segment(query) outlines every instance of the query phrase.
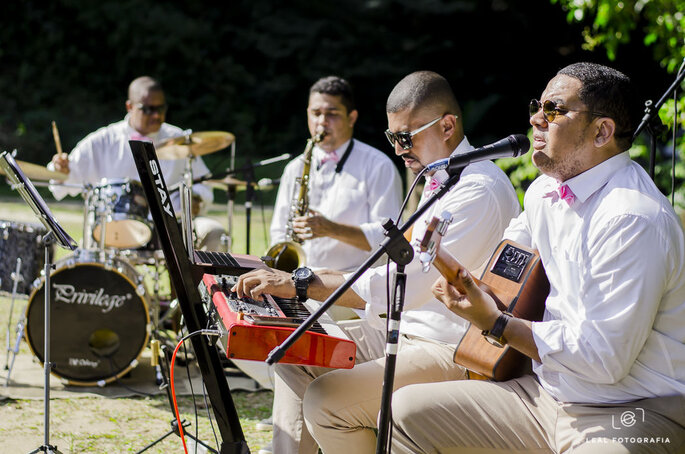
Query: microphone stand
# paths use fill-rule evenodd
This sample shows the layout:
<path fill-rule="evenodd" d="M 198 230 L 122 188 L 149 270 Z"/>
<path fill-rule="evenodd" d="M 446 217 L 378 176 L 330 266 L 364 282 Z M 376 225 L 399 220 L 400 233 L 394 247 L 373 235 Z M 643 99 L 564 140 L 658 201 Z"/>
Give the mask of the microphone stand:
<path fill-rule="evenodd" d="M 335 302 L 367 270 L 385 253 L 397 264 L 393 299 L 388 316 L 388 331 L 386 341 L 386 360 L 378 429 L 377 448 L 377 454 L 386 453 L 389 442 L 390 410 L 399 335 L 400 321 L 404 303 L 404 294 L 406 279 L 404 272 L 404 266 L 412 261 L 414 253 L 412 247 L 403 235 L 425 212 L 448 192 L 459 181 L 462 170 L 467 164 L 463 166 L 449 169 L 450 177 L 440 188 L 417 209 L 401 227 L 396 227 L 392 220 L 388 219 L 383 222 L 386 238 L 367 260 L 361 264 L 355 272 L 322 303 L 320 307 L 306 319 L 279 345 L 272 350 L 267 357 L 266 363 L 272 365 L 282 359 L 286 352 Z"/>
<path fill-rule="evenodd" d="M 685 71 L 682 71 L 682 65 L 681 70 L 678 74 L 675 81 L 671 85 L 652 108 L 652 100 L 645 101 L 645 114 L 633 135 L 633 141 L 645 127 L 650 135 L 650 149 L 649 172 L 650 177 L 654 180 L 655 174 L 656 144 L 656 136 L 660 135 L 664 132 L 665 128 L 658 116 L 658 112 L 665 101 L 678 87 L 685 77 Z M 685 65 L 685 58 L 683 62 Z"/>
<path fill-rule="evenodd" d="M 242 173 L 246 184 L 245 208 L 246 210 L 246 254 L 250 255 L 251 208 L 255 190 L 253 185 L 256 180 L 254 170 L 256 168 L 292 158 L 290 154 L 284 154 L 279 156 L 259 161 L 254 164 L 248 157 L 247 164 L 240 168 L 228 169 L 218 175 L 208 174 L 194 180 L 193 183 L 196 183 L 212 179 L 218 179 Z M 235 189 L 231 190 L 230 185 L 227 193 L 232 211 L 232 201 L 235 196 Z"/>
<path fill-rule="evenodd" d="M 246 167 L 244 165 L 244 175 L 246 184 L 245 201 L 246 223 L 246 254 L 250 255 L 250 244 L 251 222 L 252 198 L 253 200 L 254 190 L 253 183 L 255 179 L 254 168 L 250 159 L 248 158 Z"/>

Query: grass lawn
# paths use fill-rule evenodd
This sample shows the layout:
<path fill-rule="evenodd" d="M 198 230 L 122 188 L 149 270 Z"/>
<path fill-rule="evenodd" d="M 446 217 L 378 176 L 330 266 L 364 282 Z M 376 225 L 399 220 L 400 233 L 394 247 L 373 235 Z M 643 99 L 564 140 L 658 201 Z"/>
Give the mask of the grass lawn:
<path fill-rule="evenodd" d="M 137 452 L 167 432 L 173 416 L 168 406 L 166 394 L 153 397 L 140 397 L 122 398 L 84 397 L 50 400 L 50 444 L 57 447 L 63 453 L 106 453 Z M 8 400 L 0 401 L 0 444 L 2 452 L 29 452 L 43 445 L 44 439 L 43 414 L 44 404 L 42 400 Z M 269 416 L 273 397 L 271 391 L 248 392 L 234 391 L 233 396 L 249 448 L 254 452 L 271 440 L 271 433 L 256 430 L 255 425 L 259 420 Z M 200 440 L 215 447 L 215 435 L 200 394 L 196 399 L 200 405 L 196 416 L 192 397 L 179 397 L 182 416 L 192 424 L 188 430 L 193 435 L 197 429 Z M 45 199 L 58 221 L 73 238 L 79 241 L 82 236 L 83 206 L 79 201 L 57 202 Z M 267 238 L 264 230 L 270 221 L 271 210 L 254 207 L 251 218 L 251 254 L 259 256 L 266 250 Z M 33 211 L 19 198 L 3 198 L 0 202 L 0 219 L 22 223 L 38 223 Z M 236 206 L 232 222 L 232 252 L 246 253 L 246 216 L 243 206 Z M 152 453 L 183 453 L 181 439 L 174 434 L 145 452 Z M 0 294 L 0 328 L 6 332 L 10 308 L 10 297 Z M 207 214 L 228 226 L 226 206 L 212 205 Z M 15 301 L 12 321 L 17 321 L 26 303 L 26 298 Z M 22 342 L 19 355 L 32 355 L 26 343 Z M 62 258 L 70 252 L 58 249 L 55 260 Z M 3 355 L 2 368 L 6 363 Z"/>

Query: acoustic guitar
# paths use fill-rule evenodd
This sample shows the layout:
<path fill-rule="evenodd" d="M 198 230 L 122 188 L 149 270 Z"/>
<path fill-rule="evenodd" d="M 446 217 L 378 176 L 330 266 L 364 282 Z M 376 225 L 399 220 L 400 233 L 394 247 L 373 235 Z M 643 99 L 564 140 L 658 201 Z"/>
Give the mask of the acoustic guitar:
<path fill-rule="evenodd" d="M 475 279 L 478 286 L 494 298 L 500 310 L 507 311 L 515 317 L 533 321 L 541 321 L 544 311 L 546 298 L 549 292 L 549 283 L 537 251 L 505 239 L 498 246 L 491 257 L 480 280 Z M 462 365 L 469 371 L 469 378 L 503 381 L 518 377 L 529 371 L 531 366 L 530 358 L 506 344 L 501 347 L 489 343 L 480 329 L 470 325 L 465 335 L 457 346 L 454 357 L 455 363 Z M 461 268 L 457 260 L 445 249 L 440 247 L 440 242 L 452 218 L 451 214 L 447 212 L 440 217 L 433 217 L 428 226 L 425 234 L 418 246 L 420 251 L 420 259 L 425 271 L 433 264 L 450 283 L 457 282 L 457 270 Z"/>

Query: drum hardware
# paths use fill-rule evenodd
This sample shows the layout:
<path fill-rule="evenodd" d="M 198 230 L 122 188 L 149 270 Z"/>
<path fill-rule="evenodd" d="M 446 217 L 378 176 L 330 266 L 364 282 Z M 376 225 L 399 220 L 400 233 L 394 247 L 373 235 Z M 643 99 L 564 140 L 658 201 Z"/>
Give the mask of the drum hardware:
<path fill-rule="evenodd" d="M 8 371 L 5 386 L 9 385 L 10 378 L 14 362 L 19 351 L 20 343 L 24 333 L 25 322 L 25 318 L 22 314 L 15 328 L 15 332 L 16 336 L 14 344 L 11 343 L 11 331 L 15 297 L 17 293 L 17 285 L 24 280 L 21 271 L 22 258 L 17 257 L 16 262 L 16 268 L 14 274 L 13 272 L 11 278 L 14 283 L 12 291 L 9 316 L 7 330 L 7 353 L 5 369 Z M 10 352 L 12 354 L 12 358 L 10 362 Z"/>

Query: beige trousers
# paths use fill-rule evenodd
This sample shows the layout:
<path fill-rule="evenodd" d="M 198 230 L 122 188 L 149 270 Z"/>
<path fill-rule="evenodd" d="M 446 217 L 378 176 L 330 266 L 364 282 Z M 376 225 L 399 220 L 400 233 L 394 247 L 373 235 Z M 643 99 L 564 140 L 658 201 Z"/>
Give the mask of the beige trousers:
<path fill-rule="evenodd" d="M 358 346 L 357 362 L 354 368 L 333 370 L 329 369 L 282 365 L 276 367 L 274 403 L 274 431 L 273 446 L 275 454 L 317 454 L 317 444 L 325 454 L 343 453 L 348 454 L 375 453 L 377 420 L 380 408 L 385 359 L 384 354 L 385 341 L 384 334 L 369 327 L 364 322 L 365 328 L 345 329 Z M 418 338 L 402 336 L 398 355 L 394 380 L 394 389 L 413 383 L 459 380 L 465 377 L 465 370 L 451 361 L 455 346 Z"/>
<path fill-rule="evenodd" d="M 564 453 L 685 453 L 685 397 L 681 396 L 643 400 L 623 404 L 601 405 L 560 404 L 539 385 L 534 376 L 528 376 L 501 383 L 474 380 L 414 385 L 398 390 L 393 397 L 393 454 L 410 453 Z"/>

